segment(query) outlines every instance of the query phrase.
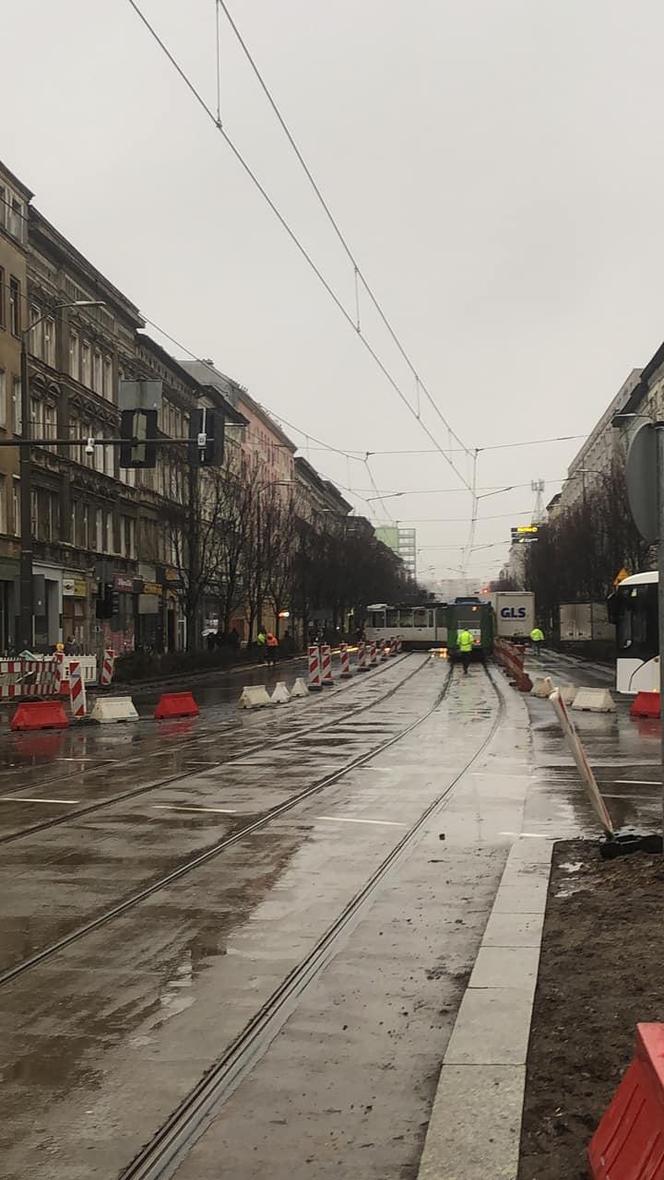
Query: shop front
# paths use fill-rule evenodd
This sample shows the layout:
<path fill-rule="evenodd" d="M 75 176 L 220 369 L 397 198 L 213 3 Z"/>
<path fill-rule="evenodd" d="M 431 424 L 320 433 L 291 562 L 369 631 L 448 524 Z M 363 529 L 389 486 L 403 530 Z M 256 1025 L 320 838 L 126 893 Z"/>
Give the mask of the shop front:
<path fill-rule="evenodd" d="M 91 621 L 90 614 L 90 600 L 91 588 L 86 577 L 79 572 L 64 571 L 62 583 L 62 636 L 66 645 L 75 644 L 82 651 L 92 651 Z"/>

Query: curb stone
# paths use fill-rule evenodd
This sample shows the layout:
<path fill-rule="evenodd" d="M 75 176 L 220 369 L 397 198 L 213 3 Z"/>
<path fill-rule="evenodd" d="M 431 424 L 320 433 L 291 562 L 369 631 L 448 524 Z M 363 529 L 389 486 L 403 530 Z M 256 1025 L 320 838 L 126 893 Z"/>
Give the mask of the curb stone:
<path fill-rule="evenodd" d="M 518 1171 L 521 1123 L 526 1081 L 526 1060 L 554 842 L 548 839 L 520 836 L 512 846 L 476 960 L 444 1058 L 418 1173 L 418 1180 L 516 1180 Z"/>

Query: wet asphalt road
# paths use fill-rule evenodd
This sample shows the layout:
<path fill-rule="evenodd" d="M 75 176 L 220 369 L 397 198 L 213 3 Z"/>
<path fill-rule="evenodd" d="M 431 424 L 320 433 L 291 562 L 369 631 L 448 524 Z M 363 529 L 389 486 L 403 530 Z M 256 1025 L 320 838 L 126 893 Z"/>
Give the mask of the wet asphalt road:
<path fill-rule="evenodd" d="M 2 987 L 2 1175 L 11 1180 L 48 1176 L 61 1180 L 116 1177 L 215 1062 L 236 1062 L 221 1078 L 218 1115 L 177 1169 L 179 1180 L 326 1177 L 406 1180 L 416 1173 L 438 1071 L 511 842 L 519 831 L 594 826 L 546 702 L 522 699 L 495 673 L 496 688 L 478 666 L 466 679 L 439 660 L 413 654 L 328 695 L 262 714 L 239 714 L 231 704 L 240 692 L 236 683 L 192 722 L 65 734 L 58 752 L 7 774 L 0 816 L 0 882 L 4 900 L 0 942 L 0 971 L 21 971 Z M 656 737 L 635 730 L 621 705 L 618 716 L 575 715 L 600 770 L 608 774 L 628 818 L 652 815 L 652 789 L 617 782 L 656 775 Z M 230 839 L 203 864 L 86 934 L 85 926 L 180 865 Z M 49 822 L 56 805 L 18 801 L 57 796 L 62 800 L 56 825 L 27 833 L 26 827 Z M 570 665 L 552 661 L 546 670 L 571 681 Z M 258 1014 L 264 1022 L 251 1046 L 245 1031 Z M 296 796 L 331 775 L 339 776 L 298 802 Z M 294 995 L 277 1003 L 285 979 L 294 979 Z M 4 739 L 0 755 L 15 756 L 13 742 Z M 70 945 L 48 952 L 58 939 L 71 937 Z"/>

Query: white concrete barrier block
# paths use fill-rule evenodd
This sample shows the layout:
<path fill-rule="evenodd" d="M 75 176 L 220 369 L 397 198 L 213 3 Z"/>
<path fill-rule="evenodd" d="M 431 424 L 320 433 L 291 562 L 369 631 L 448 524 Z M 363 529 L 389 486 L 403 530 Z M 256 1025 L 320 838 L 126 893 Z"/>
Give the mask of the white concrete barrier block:
<path fill-rule="evenodd" d="M 531 691 L 531 695 L 532 695 L 540 699 L 547 699 L 553 691 L 554 686 L 550 677 L 536 678 Z"/>
<path fill-rule="evenodd" d="M 567 684 L 559 686 L 559 690 L 560 696 L 566 706 L 570 706 L 573 704 L 578 690 L 576 686 L 571 684 Z"/>
<path fill-rule="evenodd" d="M 278 682 L 272 694 L 271 701 L 274 704 L 287 703 L 291 700 L 291 695 L 285 683 L 286 682 Z"/>
<path fill-rule="evenodd" d="M 105 698 L 101 697 L 96 700 L 90 716 L 92 721 L 103 724 L 132 721 L 138 720 L 138 713 L 130 696 L 118 696 Z"/>
<path fill-rule="evenodd" d="M 297 678 L 292 689 L 291 688 L 290 695 L 291 699 L 296 698 L 308 698 L 309 694 L 307 683 L 303 678 Z"/>
<path fill-rule="evenodd" d="M 272 704 L 272 700 L 264 685 L 258 685 L 256 686 L 245 686 L 240 696 L 239 705 L 242 708 L 254 708 Z"/>
<path fill-rule="evenodd" d="M 616 711 L 616 707 L 610 692 L 608 689 L 595 688 L 578 688 L 572 705 L 572 709 L 576 710 L 607 713 Z"/>

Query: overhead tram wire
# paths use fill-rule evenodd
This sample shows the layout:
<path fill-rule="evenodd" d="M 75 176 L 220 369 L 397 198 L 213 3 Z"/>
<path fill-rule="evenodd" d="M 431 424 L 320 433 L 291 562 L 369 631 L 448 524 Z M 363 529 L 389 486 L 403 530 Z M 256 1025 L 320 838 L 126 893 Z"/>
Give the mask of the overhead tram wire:
<path fill-rule="evenodd" d="M 453 429 L 426 386 L 406 351 L 361 268 L 290 130 L 280 110 L 224 0 L 218 0 L 253 72 L 333 229 L 353 269 L 356 300 L 356 330 L 360 335 L 359 295 L 357 285 L 359 279 L 389 335 L 415 379 L 417 406 L 416 417 L 420 419 L 419 404 L 419 392 L 422 391 L 451 436 L 457 441 L 466 454 L 472 454 Z"/>
<path fill-rule="evenodd" d="M 279 222 L 326 292 L 373 360 L 394 391 L 445 461 L 464 485 L 470 489 L 469 483 L 426 424 L 418 416 L 398 383 L 362 332 L 358 331 L 357 324 L 273 200 L 234 142 L 217 119 L 214 113 L 135 0 L 127 1 L 185 84 L 216 130 L 221 135 L 239 164 L 268 205 Z"/>

